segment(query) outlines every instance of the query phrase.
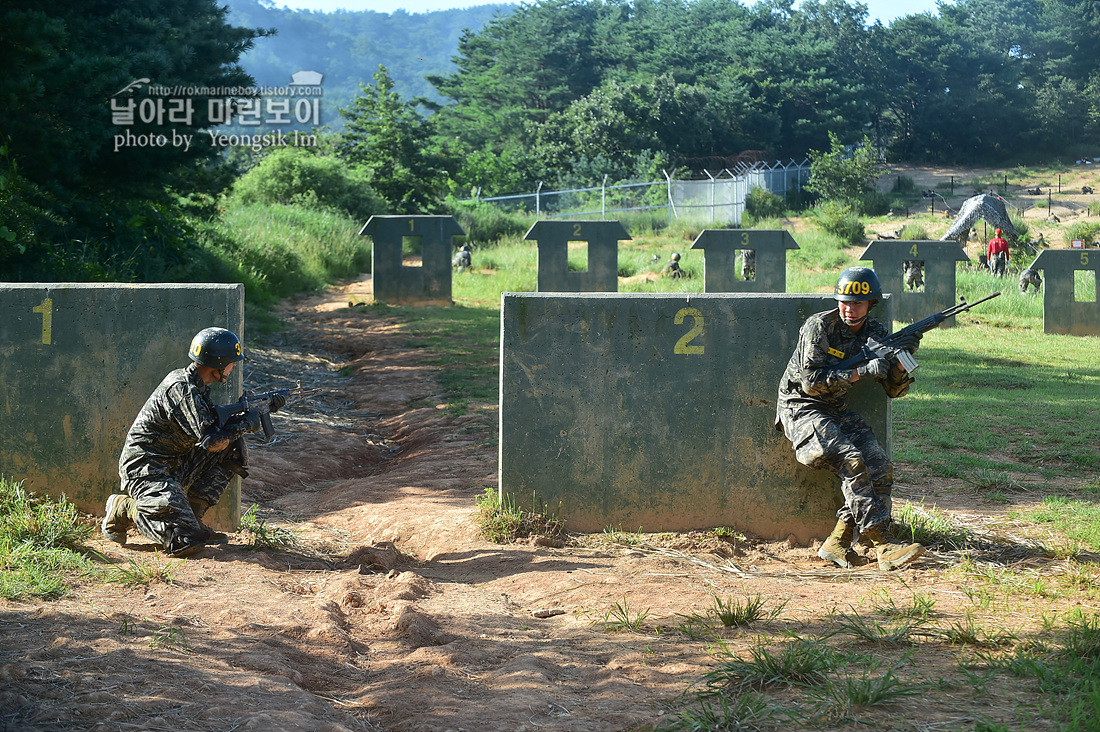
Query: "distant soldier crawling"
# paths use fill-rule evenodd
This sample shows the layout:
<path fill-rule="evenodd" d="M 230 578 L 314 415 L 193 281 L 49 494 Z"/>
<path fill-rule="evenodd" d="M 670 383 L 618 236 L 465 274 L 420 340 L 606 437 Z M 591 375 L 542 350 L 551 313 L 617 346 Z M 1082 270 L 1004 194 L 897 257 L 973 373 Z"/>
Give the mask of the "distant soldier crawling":
<path fill-rule="evenodd" d="M 923 273 L 924 260 L 905 260 L 903 263 L 903 270 L 906 288 L 916 291 L 924 286 Z"/>
<path fill-rule="evenodd" d="M 674 279 L 684 278 L 686 274 L 681 268 L 679 263 L 681 256 L 678 252 L 672 254 L 671 259 L 666 263 L 660 275 Z"/>
<path fill-rule="evenodd" d="M 452 261 L 452 267 L 461 273 L 472 267 L 472 261 L 471 248 L 468 243 L 464 243 Z"/>
<path fill-rule="evenodd" d="M 218 502 L 234 474 L 247 476 L 243 435 L 261 429 L 258 418 L 254 423 L 242 416 L 219 428 L 208 385 L 225 381 L 243 355 L 238 336 L 223 328 L 206 328 L 194 336 L 189 349 L 190 365 L 170 372 L 147 400 L 130 428 L 118 463 L 123 493 L 111 495 L 106 502 L 106 515 L 101 524 L 102 533 L 113 542 L 125 545 L 129 528 L 136 528 L 142 535 L 161 544 L 168 557 L 184 557 L 196 553 L 208 543 L 227 541 L 227 536 L 212 531 L 201 522 L 206 511 Z M 286 404 L 284 396 L 276 395 L 269 402 L 273 413 Z"/>
<path fill-rule="evenodd" d="M 1035 269 L 1027 268 L 1021 272 L 1019 279 L 1019 286 L 1021 293 L 1026 293 L 1029 286 L 1033 286 L 1037 292 L 1040 290 L 1042 285 L 1042 280 L 1039 274 Z"/>
<path fill-rule="evenodd" d="M 797 461 L 809 467 L 828 470 L 840 476 L 844 503 L 837 513 L 838 523 L 818 552 L 819 557 L 848 569 L 857 557 L 851 547 L 856 529 L 874 548 L 880 569 L 893 570 L 924 554 L 924 546 L 899 542 L 891 532 L 893 466 L 868 424 L 848 406 L 849 389 L 858 379 L 870 377 L 881 383 L 889 398 L 905 397 L 913 380 L 898 364 L 879 358 L 851 370 L 836 370 L 835 365 L 860 350 L 869 338 L 881 339 L 888 335 L 887 327 L 869 316 L 869 311 L 883 297 L 877 275 L 867 267 L 853 267 L 842 272 L 833 291 L 838 308 L 811 315 L 801 327 L 798 343 L 779 385 L 775 426 L 791 441 Z M 901 346 L 911 352 L 918 349 L 920 334 Z"/>

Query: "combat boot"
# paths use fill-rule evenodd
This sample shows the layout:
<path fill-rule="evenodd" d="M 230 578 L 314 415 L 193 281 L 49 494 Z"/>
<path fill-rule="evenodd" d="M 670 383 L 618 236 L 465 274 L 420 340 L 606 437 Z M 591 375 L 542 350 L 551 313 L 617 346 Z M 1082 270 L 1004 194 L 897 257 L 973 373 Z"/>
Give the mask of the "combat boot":
<path fill-rule="evenodd" d="M 884 571 L 892 571 L 917 558 L 924 554 L 926 548 L 918 543 L 905 544 L 896 539 L 889 528 L 887 523 L 883 522 L 868 529 L 861 533 L 871 544 L 875 551 L 880 569 Z"/>
<path fill-rule="evenodd" d="M 818 551 L 818 556 L 824 560 L 833 562 L 842 568 L 850 569 L 852 565 L 851 558 L 854 527 L 843 520 L 839 520 L 832 532 Z"/>
<path fill-rule="evenodd" d="M 111 494 L 107 500 L 106 505 L 106 514 L 101 524 L 101 530 L 104 536 L 111 541 L 120 544 L 126 544 L 128 529 L 134 526 L 133 519 L 136 507 L 134 500 L 130 496 L 123 494 Z"/>
<path fill-rule="evenodd" d="M 189 498 L 189 503 L 203 533 L 202 539 L 204 543 L 223 544 L 227 544 L 229 540 L 228 535 L 224 533 L 216 531 L 203 523 L 202 519 L 205 514 L 212 505 L 201 499 L 193 498 Z"/>

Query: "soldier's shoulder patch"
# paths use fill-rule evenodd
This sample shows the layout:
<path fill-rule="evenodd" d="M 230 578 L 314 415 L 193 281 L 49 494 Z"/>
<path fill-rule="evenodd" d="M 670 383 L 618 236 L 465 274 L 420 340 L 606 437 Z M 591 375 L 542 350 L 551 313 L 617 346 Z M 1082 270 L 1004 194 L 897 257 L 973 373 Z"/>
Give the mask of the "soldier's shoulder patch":
<path fill-rule="evenodd" d="M 845 357 L 845 353 L 835 348 L 831 347 L 828 350 L 828 354 L 833 356 L 839 358 L 843 359 Z"/>

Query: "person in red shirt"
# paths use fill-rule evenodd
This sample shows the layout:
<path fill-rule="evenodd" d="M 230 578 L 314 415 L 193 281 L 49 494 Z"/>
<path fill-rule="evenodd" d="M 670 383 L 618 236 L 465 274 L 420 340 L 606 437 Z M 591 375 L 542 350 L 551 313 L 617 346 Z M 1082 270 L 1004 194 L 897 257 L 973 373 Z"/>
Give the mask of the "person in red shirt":
<path fill-rule="evenodd" d="M 998 227 L 995 231 L 995 237 L 988 242 L 987 252 L 988 266 L 994 275 L 1000 277 L 1004 277 L 1009 255 L 1009 249 L 1008 242 L 1002 238 L 1002 230 Z"/>

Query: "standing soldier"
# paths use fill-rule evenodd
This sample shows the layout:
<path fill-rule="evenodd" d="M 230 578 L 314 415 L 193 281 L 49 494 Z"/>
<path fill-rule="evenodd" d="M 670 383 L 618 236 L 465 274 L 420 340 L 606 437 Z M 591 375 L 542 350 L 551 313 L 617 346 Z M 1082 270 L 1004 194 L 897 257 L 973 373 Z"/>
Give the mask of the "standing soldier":
<path fill-rule="evenodd" d="M 893 466 L 867 423 L 847 406 L 850 386 L 861 378 L 874 378 L 891 398 L 905 397 L 913 380 L 898 364 L 879 358 L 851 370 L 837 370 L 835 365 L 861 349 L 871 337 L 880 340 L 889 334 L 883 323 L 869 317 L 869 311 L 881 298 L 881 287 L 876 274 L 867 267 L 853 267 L 842 272 L 833 291 L 838 308 L 809 316 L 800 331 L 798 343 L 779 385 L 776 425 L 792 443 L 797 461 L 809 467 L 828 470 L 840 476 L 843 504 L 837 513 L 838 523 L 818 552 L 819 557 L 850 569 L 854 555 L 852 544 L 856 529 L 874 548 L 880 570 L 893 570 L 924 554 L 925 548 L 918 543 L 902 544 L 891 533 Z M 916 334 L 902 347 L 912 352 L 917 349 L 921 334 Z"/>
<path fill-rule="evenodd" d="M 755 279 L 755 250 L 749 249 L 743 249 L 741 252 L 741 272 L 742 280 L 749 281 Z"/>
<path fill-rule="evenodd" d="M 905 260 L 903 264 L 903 270 L 906 288 L 915 291 L 923 287 L 924 283 L 923 276 L 923 260 Z"/>
<path fill-rule="evenodd" d="M 1002 229 L 998 228 L 995 231 L 995 237 L 989 241 L 987 248 L 987 254 L 988 264 L 992 273 L 996 276 L 1003 277 L 1009 257 L 1009 246 L 1007 241 L 1002 238 Z"/>
<path fill-rule="evenodd" d="M 215 533 L 201 522 L 206 511 L 218 502 L 234 474 L 246 476 L 243 435 L 261 429 L 260 422 L 241 415 L 220 428 L 208 385 L 225 381 L 243 355 L 237 335 L 223 328 L 206 328 L 194 336 L 189 349 L 190 365 L 170 372 L 144 404 L 128 432 L 119 462 L 122 493 L 109 496 L 101 528 L 105 537 L 124 545 L 130 528 L 161 544 L 168 557 L 187 557 L 202 549 L 207 543 L 227 541 L 226 535 Z M 285 396 L 274 395 L 269 403 L 271 413 L 285 405 Z"/>

